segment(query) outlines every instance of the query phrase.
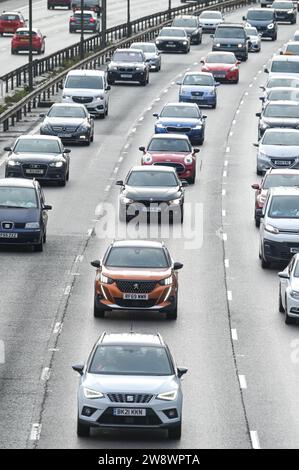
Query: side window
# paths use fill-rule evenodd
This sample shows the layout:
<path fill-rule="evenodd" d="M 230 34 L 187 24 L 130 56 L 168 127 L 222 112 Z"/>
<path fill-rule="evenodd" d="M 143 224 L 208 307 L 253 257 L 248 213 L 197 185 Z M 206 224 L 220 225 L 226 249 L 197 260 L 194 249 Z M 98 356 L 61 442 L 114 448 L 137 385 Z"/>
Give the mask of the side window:
<path fill-rule="evenodd" d="M 289 264 L 288 267 L 288 272 L 290 275 L 292 271 L 294 266 L 295 258 L 293 258 Z"/>
<path fill-rule="evenodd" d="M 45 203 L 45 199 L 43 191 L 40 187 L 39 189 L 39 196 L 41 205 L 42 207 Z"/>

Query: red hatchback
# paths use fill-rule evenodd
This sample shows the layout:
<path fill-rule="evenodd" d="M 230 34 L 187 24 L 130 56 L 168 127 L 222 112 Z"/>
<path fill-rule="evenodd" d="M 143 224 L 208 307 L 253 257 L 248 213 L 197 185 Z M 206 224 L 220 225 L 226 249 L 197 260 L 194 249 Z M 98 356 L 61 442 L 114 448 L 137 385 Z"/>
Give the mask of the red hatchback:
<path fill-rule="evenodd" d="M 201 59 L 201 63 L 203 64 L 202 69 L 203 72 L 208 72 L 212 73 L 215 79 L 221 81 L 226 81 L 234 83 L 238 83 L 239 79 L 239 67 L 240 61 L 238 61 L 234 53 L 230 52 L 209 52 L 206 57 Z"/>
<path fill-rule="evenodd" d="M 143 152 L 143 156 L 141 162 L 142 165 L 152 165 L 169 166 L 175 168 L 180 179 L 184 179 L 192 184 L 195 182 L 196 174 L 196 154 L 200 150 L 196 148 L 192 148 L 189 139 L 186 135 L 174 134 L 155 134 L 150 141 L 147 148 L 143 147 L 138 148 Z"/>
<path fill-rule="evenodd" d="M 29 51 L 29 28 L 19 28 L 14 35 L 12 39 L 11 46 L 11 53 L 16 54 L 20 51 Z M 45 52 L 45 40 L 46 36 L 43 36 L 39 30 L 33 27 L 32 32 L 32 50 L 40 54 Z"/>
<path fill-rule="evenodd" d="M 7 33 L 14 34 L 18 28 L 25 27 L 26 25 L 26 21 L 23 16 L 20 12 L 6 12 L 4 11 L 0 16 L 0 35 L 3 36 L 3 34 Z"/>

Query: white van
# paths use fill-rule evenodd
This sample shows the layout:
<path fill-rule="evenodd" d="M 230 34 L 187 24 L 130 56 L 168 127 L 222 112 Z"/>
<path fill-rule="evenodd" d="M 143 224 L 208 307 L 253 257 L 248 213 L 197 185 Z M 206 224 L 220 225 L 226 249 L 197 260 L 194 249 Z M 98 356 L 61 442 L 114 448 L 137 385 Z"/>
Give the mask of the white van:
<path fill-rule="evenodd" d="M 271 60 L 269 68 L 265 67 L 264 70 L 267 73 L 269 73 L 269 78 L 279 77 L 287 75 L 295 78 L 299 78 L 299 56 L 281 55 L 276 55 Z"/>
<path fill-rule="evenodd" d="M 73 70 L 68 73 L 65 81 L 62 96 L 62 102 L 69 103 L 77 103 L 84 104 L 91 115 L 104 117 L 108 114 L 109 100 L 109 94 L 110 86 L 107 84 L 106 73 L 103 71 L 79 69 L 77 70 Z"/>

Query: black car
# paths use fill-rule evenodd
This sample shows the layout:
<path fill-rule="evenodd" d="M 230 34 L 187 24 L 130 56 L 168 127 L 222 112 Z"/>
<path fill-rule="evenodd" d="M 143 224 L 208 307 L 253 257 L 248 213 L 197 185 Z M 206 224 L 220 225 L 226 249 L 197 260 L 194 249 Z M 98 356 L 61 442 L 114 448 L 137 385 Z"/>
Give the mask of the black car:
<path fill-rule="evenodd" d="M 88 146 L 94 140 L 94 121 L 83 104 L 61 103 L 54 103 L 46 115 L 41 112 L 40 116 L 45 118 L 40 127 L 40 134 L 45 135 L 50 135 L 59 137 L 63 142 L 74 143 L 83 143 Z"/>
<path fill-rule="evenodd" d="M 191 16 L 185 15 L 187 16 L 181 16 L 175 17 L 172 23 L 172 27 L 176 27 L 184 29 L 190 39 L 191 44 L 200 44 L 202 41 L 202 28 L 199 22 L 198 16 Z"/>
<path fill-rule="evenodd" d="M 180 181 L 174 168 L 161 166 L 157 167 L 151 166 L 136 166 L 131 169 L 128 174 L 125 181 L 117 181 L 116 184 L 121 186 L 119 198 L 119 219 L 127 221 L 139 214 L 139 220 L 144 213 L 146 220 L 153 212 L 166 220 L 183 222 L 184 210 L 184 187 L 189 184 L 185 181 Z"/>
<path fill-rule="evenodd" d="M 155 41 L 157 48 L 161 51 L 175 52 L 179 52 L 188 53 L 190 50 L 190 39 L 184 29 L 175 27 L 165 27 L 161 29 L 161 30 L 158 36 Z"/>
<path fill-rule="evenodd" d="M 297 20 L 297 6 L 291 1 L 282 1 L 278 0 L 273 2 L 271 8 L 275 9 L 276 17 L 277 21 L 290 22 L 290 24 L 295 24 Z"/>
<path fill-rule="evenodd" d="M 293 128 L 297 129 L 299 126 L 299 102 L 295 101 L 275 101 L 273 102 L 268 102 L 264 108 L 261 113 L 256 113 L 256 116 L 259 117 L 258 130 L 258 138 L 260 138 L 264 133 L 266 129 L 275 127 L 282 128 Z"/>
<path fill-rule="evenodd" d="M 261 34 L 263 38 L 271 38 L 273 41 L 277 39 L 277 23 L 275 10 L 272 8 L 250 8 L 247 12 L 247 16 L 243 16 L 243 20 L 246 21 L 246 26 L 255 27 L 260 34 Z"/>
<path fill-rule="evenodd" d="M 52 206 L 46 205 L 43 192 L 37 180 L 17 179 L 12 179 L 0 179 L 0 245 L 26 245 L 33 246 L 35 251 L 43 252 L 43 245 L 46 241 L 46 234 L 48 217 L 47 211 L 52 209 Z"/>
<path fill-rule="evenodd" d="M 248 46 L 249 38 L 246 33 L 244 25 L 238 24 L 234 24 L 224 23 L 217 26 L 216 30 L 214 35 L 210 35 L 213 39 L 212 51 L 226 51 L 233 52 L 237 58 L 237 59 L 245 61 L 248 59 Z"/>
<path fill-rule="evenodd" d="M 51 181 L 56 182 L 63 187 L 69 178 L 70 160 L 69 154 L 70 150 L 63 147 L 61 141 L 58 137 L 33 135 L 26 135 L 18 137 L 13 147 L 4 147 L 10 153 L 6 161 L 5 172 L 5 177 L 22 178 L 35 178 L 40 181 Z"/>
<path fill-rule="evenodd" d="M 142 50 L 134 49 L 116 49 L 112 58 L 107 58 L 107 81 L 109 85 L 114 84 L 115 81 L 123 81 L 138 82 L 145 87 L 149 82 L 150 59 L 146 59 L 144 52 Z"/>

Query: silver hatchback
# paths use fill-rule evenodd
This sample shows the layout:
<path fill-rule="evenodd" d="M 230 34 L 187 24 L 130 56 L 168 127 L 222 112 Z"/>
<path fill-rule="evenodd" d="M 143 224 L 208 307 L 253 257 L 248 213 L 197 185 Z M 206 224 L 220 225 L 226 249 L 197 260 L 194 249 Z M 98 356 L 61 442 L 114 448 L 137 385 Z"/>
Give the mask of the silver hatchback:
<path fill-rule="evenodd" d="M 73 369 L 80 374 L 80 381 L 78 391 L 78 413 L 77 432 L 78 436 L 89 436 L 91 427 L 108 428 L 142 428 L 147 429 L 164 428 L 168 430 L 168 438 L 173 439 L 180 439 L 181 435 L 182 406 L 183 398 L 181 386 L 181 378 L 188 370 L 184 368 L 177 368 L 168 347 L 158 333 L 153 335 L 132 333 L 124 334 L 109 334 L 103 333 L 93 348 L 85 365 L 74 365 Z"/>

